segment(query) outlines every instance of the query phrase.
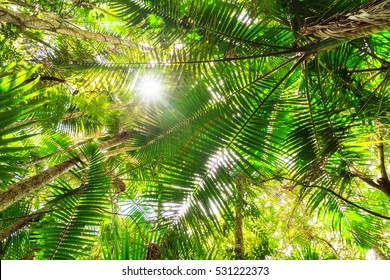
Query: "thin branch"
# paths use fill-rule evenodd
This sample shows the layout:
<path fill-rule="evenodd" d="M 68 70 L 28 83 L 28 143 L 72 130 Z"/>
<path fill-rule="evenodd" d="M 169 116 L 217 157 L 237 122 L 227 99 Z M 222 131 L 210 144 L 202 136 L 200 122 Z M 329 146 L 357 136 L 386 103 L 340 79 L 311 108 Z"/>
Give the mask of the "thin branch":
<path fill-rule="evenodd" d="M 38 158 L 26 163 L 20 164 L 19 163 L 18 167 L 25 168 L 32 166 L 32 165 L 36 165 L 42 162 L 55 156 L 61 155 L 62 154 L 67 153 L 82 145 L 90 142 L 94 140 L 92 139 L 88 139 L 86 140 L 81 142 L 74 145 L 67 147 L 69 148 L 63 149 L 58 151 L 42 157 Z"/>
<path fill-rule="evenodd" d="M 354 73 L 358 73 L 375 72 L 384 72 L 389 71 L 386 68 L 382 67 L 380 68 L 375 68 L 359 69 L 354 69 L 348 70 L 349 72 Z"/>
<path fill-rule="evenodd" d="M 42 40 L 36 36 L 33 32 L 30 32 L 26 30 L 22 30 L 22 33 L 31 39 L 34 40 L 52 50 L 56 49 L 55 48 L 47 42 L 43 40 Z"/>
<path fill-rule="evenodd" d="M 337 257 L 337 258 L 341 260 L 343 259 L 336 250 L 330 242 L 325 239 L 322 238 L 318 236 L 312 236 L 315 238 L 319 240 L 324 242 L 325 243 L 330 247 Z"/>
<path fill-rule="evenodd" d="M 332 190 L 329 189 L 321 186 L 315 185 L 307 186 L 309 185 L 303 185 L 303 187 L 310 188 L 314 187 L 317 188 L 318 188 L 330 193 L 340 199 L 346 203 L 355 207 L 363 211 L 375 216 L 383 219 L 390 220 L 390 217 L 382 215 L 382 214 L 375 212 L 360 206 L 353 202 L 343 197 Z"/>
<path fill-rule="evenodd" d="M 374 216 L 388 220 L 390 220 L 390 217 L 382 215 L 382 214 L 375 212 L 358 205 L 355 203 L 343 197 L 332 190 L 329 189 L 318 185 L 311 185 L 303 184 L 293 179 L 285 177 L 279 176 L 278 176 L 274 178 L 276 180 L 285 179 L 283 180 L 291 181 L 295 183 L 300 185 L 305 188 L 313 188 L 313 187 L 321 189 L 328 192 L 333 195 L 340 199 L 346 203 L 359 209 L 370 214 L 374 215 Z M 364 178 L 360 178 L 362 179 L 367 177 L 369 181 L 370 181 L 377 186 L 379 186 L 379 185 L 375 183 L 369 178 L 366 175 L 355 169 Z M 266 180 L 268 181 L 272 180 L 272 178 L 268 179 Z"/>
<path fill-rule="evenodd" d="M 125 147 L 117 149 L 116 149 L 105 152 L 106 151 L 102 151 L 103 156 L 106 157 L 110 157 L 125 153 L 125 152 L 132 151 L 136 151 L 141 149 L 143 147 Z"/>
<path fill-rule="evenodd" d="M 350 171 L 352 175 L 354 175 L 369 185 L 381 191 L 385 194 L 390 198 L 390 190 L 388 187 L 389 184 L 387 183 L 390 181 L 383 180 L 379 181 L 382 183 L 377 183 L 362 172 L 356 169 L 354 166 L 350 165 L 349 167 L 349 171 Z"/>
<path fill-rule="evenodd" d="M 377 189 L 381 190 L 380 185 L 378 184 L 373 180 L 365 174 L 354 167 L 355 166 L 350 165 L 348 168 L 352 175 L 356 176 L 357 177 L 361 180 L 368 184 L 369 185 Z"/>
<path fill-rule="evenodd" d="M 376 55 L 372 47 L 371 47 L 369 42 L 365 39 L 364 38 L 365 47 L 360 47 L 355 43 L 352 40 L 351 45 L 363 52 L 367 55 L 370 56 L 375 59 L 381 62 L 383 66 L 389 64 L 386 60 Z"/>
<path fill-rule="evenodd" d="M 390 75 L 387 75 L 379 85 L 374 89 L 369 97 L 365 100 L 364 104 L 360 107 L 358 111 L 353 118 L 353 120 L 363 111 L 373 96 L 375 96 L 382 86 L 383 87 L 390 79 Z M 352 125 L 352 120 L 351 123 Z"/>
<path fill-rule="evenodd" d="M 39 79 L 41 81 L 52 81 L 60 83 L 66 83 L 66 80 L 65 80 L 61 78 L 49 76 L 40 76 Z M 33 81 L 37 78 L 29 78 L 31 79 L 27 79 L 24 83 L 28 83 Z"/>
<path fill-rule="evenodd" d="M 234 57 L 226 57 L 215 59 L 198 60 L 182 61 L 157 61 L 153 62 L 153 66 L 160 66 L 164 67 L 169 66 L 183 65 L 204 64 L 210 64 L 223 63 L 231 61 L 240 61 L 255 60 L 260 58 L 281 56 L 289 59 L 289 62 L 303 57 L 307 58 L 309 55 L 314 54 L 328 50 L 336 47 L 348 41 L 339 40 L 327 39 L 325 40 L 321 40 L 309 43 L 306 45 L 299 47 L 281 51 L 273 52 L 262 53 L 254 55 Z M 133 66 L 144 66 L 142 65 L 150 66 L 152 62 L 147 61 L 145 62 L 113 62 L 105 65 Z M 73 63 L 72 66 L 83 65 L 81 64 Z M 61 65 L 60 63 L 55 65 Z"/>
<path fill-rule="evenodd" d="M 237 201 L 235 203 L 235 233 L 234 231 L 235 237 L 235 245 L 234 250 L 236 259 L 240 259 L 241 260 L 245 259 L 244 238 L 243 229 L 242 212 L 244 191 L 243 182 L 243 178 L 239 178 L 239 180 L 237 184 L 236 185 L 238 193 Z"/>

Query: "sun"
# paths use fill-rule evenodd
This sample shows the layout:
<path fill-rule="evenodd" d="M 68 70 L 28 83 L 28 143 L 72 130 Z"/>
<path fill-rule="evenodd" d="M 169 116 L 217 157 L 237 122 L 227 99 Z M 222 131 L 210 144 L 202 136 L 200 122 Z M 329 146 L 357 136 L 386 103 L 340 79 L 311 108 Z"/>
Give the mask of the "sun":
<path fill-rule="evenodd" d="M 143 78 L 142 77 L 141 82 L 139 88 L 139 93 L 144 101 L 148 102 L 152 101 L 156 101 L 161 98 L 161 97 L 163 93 L 162 84 L 160 80 L 156 77 L 151 76 L 147 76 Z"/>

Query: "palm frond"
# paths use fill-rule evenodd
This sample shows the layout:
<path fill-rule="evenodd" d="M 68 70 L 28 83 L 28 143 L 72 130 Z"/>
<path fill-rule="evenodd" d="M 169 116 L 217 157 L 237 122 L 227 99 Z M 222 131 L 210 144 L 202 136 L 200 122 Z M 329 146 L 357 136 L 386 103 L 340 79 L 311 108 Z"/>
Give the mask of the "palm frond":
<path fill-rule="evenodd" d="M 34 229 L 34 238 L 39 238 L 36 247 L 40 252 L 40 258 L 49 259 L 76 259 L 85 254 L 83 249 L 92 247 L 96 239 L 97 229 L 110 211 L 109 205 L 110 189 L 110 178 L 104 172 L 104 163 L 98 149 L 93 145 L 89 145 L 83 150 L 89 162 L 86 181 L 83 183 L 78 192 L 72 192 L 71 186 L 63 180 L 59 186 L 53 185 L 53 195 L 57 197 L 62 197 L 61 199 L 55 198 L 56 201 L 55 206 L 56 210 L 52 213 L 49 225 L 38 227 Z M 68 193 L 71 195 L 63 195 Z"/>

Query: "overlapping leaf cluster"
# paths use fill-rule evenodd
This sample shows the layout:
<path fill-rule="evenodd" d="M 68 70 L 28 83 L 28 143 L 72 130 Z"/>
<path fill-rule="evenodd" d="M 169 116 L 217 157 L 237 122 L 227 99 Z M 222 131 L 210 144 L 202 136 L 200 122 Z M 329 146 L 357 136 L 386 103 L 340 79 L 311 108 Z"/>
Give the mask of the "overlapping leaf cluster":
<path fill-rule="evenodd" d="M 73 158 L 75 162 L 70 171 L 51 178 L 54 182 L 41 188 L 20 203 L 29 203 L 24 214 L 11 207 L 3 212 L 3 230 L 13 224 L 8 221 L 31 215 L 22 228 L 13 231 L 3 251 L 13 250 L 11 238 L 31 232 L 30 245 L 25 247 L 25 254 L 31 258 L 33 249 L 37 258 L 88 258 L 87 253 L 92 249 L 94 256 L 108 259 L 212 258 L 217 256 L 212 240 L 234 228 L 235 213 L 240 207 L 249 218 L 253 209 L 262 210 L 253 201 L 267 197 L 250 190 L 250 186 L 261 187 L 264 193 L 273 193 L 272 188 L 293 190 L 310 213 L 325 221 L 350 244 L 356 244 L 364 250 L 385 248 L 389 211 L 385 179 L 388 165 L 389 85 L 389 31 L 376 27 L 350 37 L 319 38 L 306 31 L 368 6 L 365 1 L 324 1 L 317 3 L 306 1 L 269 1 L 268 5 L 250 1 L 151 1 L 114 0 L 100 6 L 89 5 L 88 11 L 82 10 L 74 24 L 84 22 L 84 28 L 133 42 L 133 47 L 67 37 L 55 34 L 41 34 L 48 40 L 45 44 L 27 34 L 25 39 L 37 47 L 27 64 L 42 64 L 41 74 L 34 68 L 1 74 L 2 97 L 0 140 L 2 183 L 4 189 L 12 188 L 13 184 Z M 144 76 L 151 76 L 163 81 L 163 97 L 145 103 L 138 89 Z M 244 180 L 247 188 L 248 205 L 243 204 L 236 186 Z M 301 256 L 318 258 L 319 254 L 306 247 L 300 251 Z M 264 251 L 254 255 L 265 257 L 273 254 L 265 244 Z M 40 102 L 45 102 L 49 115 L 39 111 Z M 261 241 L 269 242 L 261 227 Z M 37 92 L 44 92 L 45 98 L 38 98 Z M 109 140 L 121 138 L 114 146 Z M 35 142 L 42 148 L 28 147 Z M 11 258 L 11 252 L 2 255 Z"/>

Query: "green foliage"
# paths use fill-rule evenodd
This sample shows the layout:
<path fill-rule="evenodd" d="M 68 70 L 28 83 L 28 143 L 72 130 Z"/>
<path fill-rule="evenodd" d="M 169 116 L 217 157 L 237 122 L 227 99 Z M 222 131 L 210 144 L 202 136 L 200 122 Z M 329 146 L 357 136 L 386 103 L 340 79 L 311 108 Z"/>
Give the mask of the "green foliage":
<path fill-rule="evenodd" d="M 37 239 L 36 250 L 39 251 L 38 258 L 43 259 L 75 259 L 86 255 L 86 251 L 92 247 L 96 238 L 97 231 L 96 229 L 106 217 L 110 210 L 109 206 L 110 190 L 110 179 L 105 173 L 104 166 L 104 162 L 98 150 L 93 145 L 87 145 L 83 150 L 89 164 L 83 167 L 88 167 L 85 181 L 75 191 L 67 182 L 62 181 L 57 185 L 53 185 L 52 192 L 53 199 L 48 201 L 48 205 L 53 211 L 50 221 L 44 221 L 43 226 L 37 225 L 34 230 L 32 238 Z"/>
<path fill-rule="evenodd" d="M 16 234 L 12 234 L 6 241 L 1 243 L 0 248 L 0 253 L 1 259 L 34 259 L 34 252 L 31 246 L 29 232 L 20 229 Z M 1 218 L 0 228 L 5 228 L 13 223 L 17 217 L 22 217 L 29 214 L 31 211 L 32 205 L 30 201 L 16 203 L 10 207 L 6 210 L 1 212 Z"/>
<path fill-rule="evenodd" d="M 17 61 L 21 59 L 22 55 L 13 45 L 15 41 L 19 36 L 20 34 L 20 30 L 15 27 L 14 25 L 6 23 L 7 24 L 1 23 L 0 34 L 0 65 L 3 66 L 7 65 L 9 63 Z"/>
<path fill-rule="evenodd" d="M 1 98 L 0 105 L 1 106 L 0 113 L 0 158 L 1 162 L 0 167 L 0 185 L 8 181 L 14 177 L 15 175 L 25 170 L 14 165 L 26 158 L 25 154 L 26 150 L 31 149 L 32 147 L 21 145 L 22 142 L 33 135 L 30 131 L 26 130 L 26 126 L 23 122 L 31 116 L 32 112 L 45 103 L 35 100 L 39 93 L 30 90 L 38 81 L 38 79 L 33 79 L 29 82 L 25 82 L 39 67 L 31 67 L 25 70 L 15 71 L 16 63 L 12 63 L 6 67 L 1 69 L 0 80 L 0 94 Z"/>
<path fill-rule="evenodd" d="M 109 1 L 35 1 L 12 1 L 7 5 L 30 15 L 64 21 L 70 26 L 79 25 L 98 36 L 109 35 L 105 43 L 35 30 L 26 30 L 4 23 L 0 39 L 4 59 L 0 79 L 0 180 L 3 189 L 13 188 L 13 184 L 73 159 L 75 163 L 71 170 L 52 177 L 52 182 L 3 211 L 0 230 L 12 225 L 11 220 L 32 214 L 39 216 L 2 241 L 2 258 L 70 259 L 235 259 L 234 231 L 239 211 L 242 215 L 246 259 L 335 259 L 362 258 L 370 248 L 388 256 L 389 211 L 386 184 L 389 150 L 389 31 L 363 35 L 356 29 L 355 39 L 332 37 L 322 39 L 304 30 L 325 25 L 359 9 L 366 1 L 242 1 L 113 0 Z M 161 96 L 153 96 L 151 86 L 153 80 L 160 82 Z M 19 57 L 16 52 L 27 58 L 17 65 L 9 62 Z M 120 135 L 127 137 L 114 145 L 105 145 Z M 132 43 L 125 45 L 110 42 L 113 37 Z M 237 184 L 243 185 L 244 195 L 240 194 Z M 21 205 L 18 213 L 15 205 Z"/>

